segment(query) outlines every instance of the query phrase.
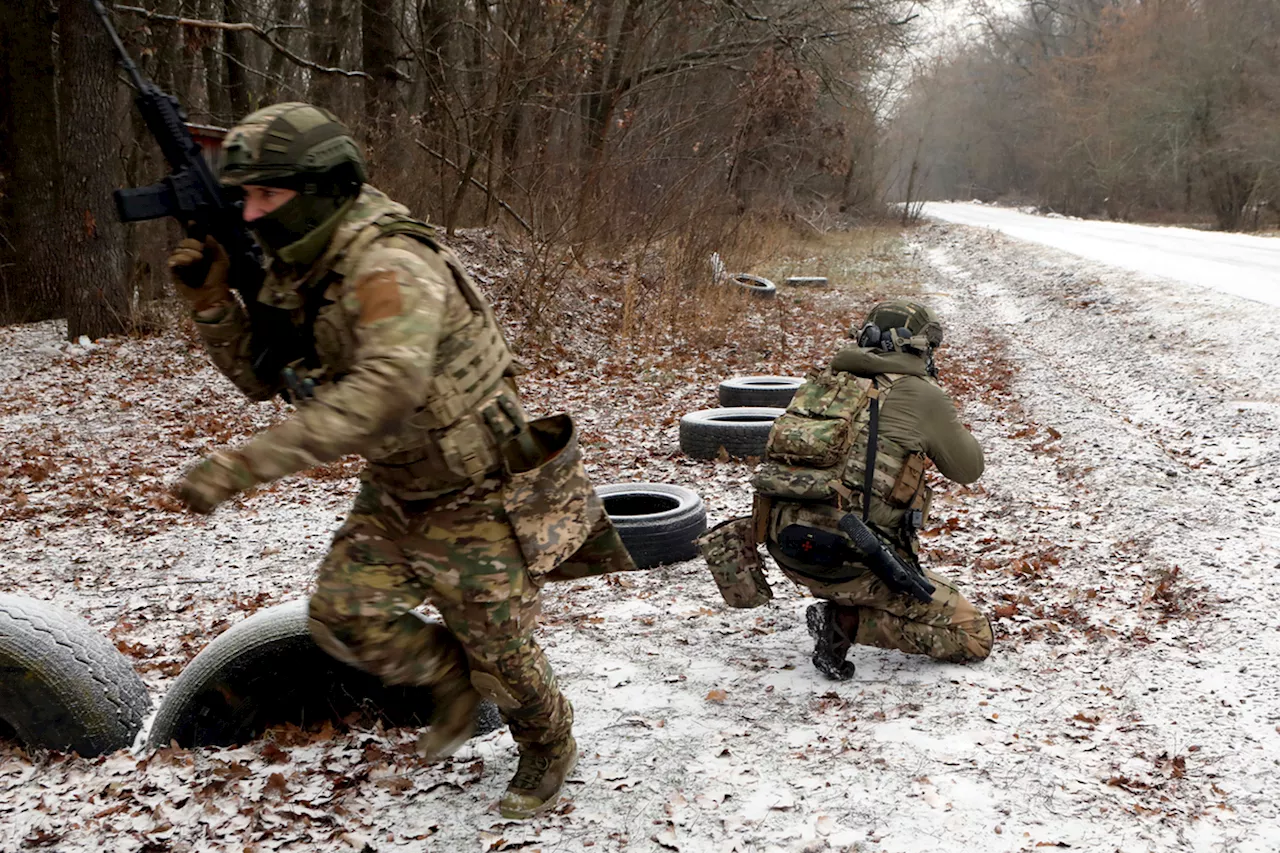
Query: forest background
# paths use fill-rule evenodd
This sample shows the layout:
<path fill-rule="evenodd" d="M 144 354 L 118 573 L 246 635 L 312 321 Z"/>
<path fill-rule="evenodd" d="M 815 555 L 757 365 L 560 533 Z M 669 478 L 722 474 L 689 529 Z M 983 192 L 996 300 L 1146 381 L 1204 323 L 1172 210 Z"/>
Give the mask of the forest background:
<path fill-rule="evenodd" d="M 367 146 L 373 182 L 445 230 L 482 225 L 519 246 L 526 263 L 505 294 L 534 316 L 570 270 L 595 258 L 615 258 L 635 269 L 622 314 L 644 314 L 646 301 L 666 300 L 711 277 L 706 261 L 713 250 L 745 268 L 785 243 L 862 220 L 914 213 L 923 198 L 973 198 L 1033 205 L 1063 213 L 1177 221 L 1229 229 L 1265 227 L 1280 207 L 1280 4 L 1267 0 L 1050 0 L 926 4 L 887 0 L 140 0 L 112 5 L 115 23 L 145 75 L 181 99 L 194 123 L 224 127 L 261 105 L 305 99 L 336 111 Z M 152 321 L 145 308 L 165 298 L 164 257 L 178 235 L 172 222 L 124 227 L 115 221 L 111 190 L 154 182 L 164 167 L 137 114 L 109 41 L 88 0 L 8 0 L 0 5 L 0 324 L 66 317 L 68 338 L 138 331 Z M 942 39 L 922 11 L 946 5 L 952 25 Z"/>

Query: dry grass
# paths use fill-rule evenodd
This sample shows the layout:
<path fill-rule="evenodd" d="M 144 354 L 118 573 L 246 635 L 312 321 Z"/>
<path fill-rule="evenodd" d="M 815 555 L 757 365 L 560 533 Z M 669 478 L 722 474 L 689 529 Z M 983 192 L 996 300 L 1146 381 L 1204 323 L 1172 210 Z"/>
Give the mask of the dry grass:
<path fill-rule="evenodd" d="M 902 255 L 900 231 L 882 227 L 867 227 L 822 235 L 802 234 L 781 222 L 753 222 L 740 226 L 729 245 L 717 249 L 704 244 L 695 248 L 683 243 L 660 255 L 660 268 L 634 271 L 622 281 L 617 337 L 650 350 L 675 346 L 699 351 L 719 347 L 732 340 L 737 347 L 768 357 L 784 357 L 789 338 L 819 325 L 846 328 L 853 319 L 848 308 L 868 306 L 879 298 L 916 291 L 918 278 Z M 765 276 L 779 287 L 776 299 L 762 299 L 741 286 L 712 283 L 710 255 L 718 250 L 729 273 L 745 272 Z M 827 276 L 828 288 L 793 288 L 782 283 L 791 275 Z"/>

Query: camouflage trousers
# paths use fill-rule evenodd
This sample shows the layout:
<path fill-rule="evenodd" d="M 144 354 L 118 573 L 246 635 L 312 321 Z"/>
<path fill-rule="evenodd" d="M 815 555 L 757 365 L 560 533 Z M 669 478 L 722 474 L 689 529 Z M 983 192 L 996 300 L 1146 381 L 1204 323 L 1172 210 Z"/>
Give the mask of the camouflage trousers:
<path fill-rule="evenodd" d="M 853 643 L 915 654 L 952 662 L 971 662 L 985 659 L 992 649 L 993 637 L 989 620 L 945 578 L 925 569 L 925 574 L 936 588 L 931 601 L 926 603 L 904 594 L 893 592 L 870 571 L 865 571 L 848 580 L 828 582 L 806 577 L 781 565 L 785 574 L 795 582 L 811 590 L 815 597 L 858 610 L 858 628 Z"/>
<path fill-rule="evenodd" d="M 554 744 L 570 735 L 573 709 L 558 688 L 548 660 L 532 635 L 540 608 L 540 580 L 531 577 L 503 505 L 500 482 L 492 480 L 433 501 L 401 502 L 368 483 L 363 487 L 321 567 L 310 607 L 313 636 L 329 653 L 390 683 L 434 686 L 438 695 L 453 695 L 468 679 L 501 707 L 519 744 Z M 425 623 L 410 612 L 426 599 L 438 610 L 444 625 Z"/>

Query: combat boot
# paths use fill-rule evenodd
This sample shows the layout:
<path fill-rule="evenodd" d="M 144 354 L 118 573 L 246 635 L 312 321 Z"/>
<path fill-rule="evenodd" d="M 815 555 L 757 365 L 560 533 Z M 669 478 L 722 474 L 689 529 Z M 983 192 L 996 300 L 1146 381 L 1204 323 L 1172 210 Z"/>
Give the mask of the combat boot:
<path fill-rule="evenodd" d="M 474 733 L 476 712 L 482 698 L 467 679 L 459 679 L 447 686 L 440 686 L 433 690 L 434 707 L 429 729 L 418 736 L 417 752 L 430 762 L 450 757 Z"/>
<path fill-rule="evenodd" d="M 520 759 L 516 773 L 499 805 L 500 814 L 505 818 L 519 820 L 526 819 L 555 805 L 566 778 L 576 764 L 578 756 L 576 741 L 570 735 L 566 741 L 556 745 L 546 746 L 529 745 L 521 747 Z"/>
<path fill-rule="evenodd" d="M 851 679 L 855 673 L 855 664 L 845 659 L 852 642 L 841 626 L 837 605 L 829 601 L 821 601 L 808 606 L 806 613 L 806 621 L 809 633 L 816 643 L 812 658 L 815 668 L 832 680 L 843 681 Z"/>

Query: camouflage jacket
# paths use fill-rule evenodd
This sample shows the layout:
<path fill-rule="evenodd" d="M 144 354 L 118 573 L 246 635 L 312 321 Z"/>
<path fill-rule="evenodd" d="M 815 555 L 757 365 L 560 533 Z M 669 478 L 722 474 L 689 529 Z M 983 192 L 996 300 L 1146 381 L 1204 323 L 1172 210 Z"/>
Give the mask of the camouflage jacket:
<path fill-rule="evenodd" d="M 350 454 L 361 454 L 371 463 L 363 477 L 405 500 L 434 497 L 482 480 L 500 467 L 498 447 L 524 417 L 510 376 L 512 359 L 492 312 L 450 250 L 406 233 L 407 209 L 367 184 L 314 264 L 298 268 L 275 260 L 258 297 L 261 302 L 292 311 L 295 324 L 306 326 L 307 300 L 319 298 L 312 330 L 316 359 L 292 365 L 298 383 L 264 383 L 253 372 L 251 332 L 245 309 L 236 301 L 196 316 L 199 331 L 217 367 L 250 398 L 263 400 L 284 391 L 298 408 L 290 418 L 258 435 L 238 450 L 256 479 L 263 483 Z"/>
<path fill-rule="evenodd" d="M 900 523 L 908 505 L 885 500 L 894 487 L 893 476 L 912 455 L 930 460 L 944 477 L 965 484 L 977 481 L 985 466 L 980 445 L 959 420 L 952 400 L 928 374 L 924 358 L 908 353 L 891 353 L 851 346 L 836 354 L 830 369 L 869 378 L 877 376 L 884 393 L 879 409 L 878 450 L 870 520 L 883 530 L 901 534 Z M 836 531 L 839 519 L 848 511 L 861 512 L 861 493 L 856 490 L 843 508 L 832 503 L 773 500 L 763 534 L 773 541 L 779 531 L 791 524 L 801 524 Z M 864 437 L 852 446 L 846 466 L 857 470 L 854 487 L 861 483 L 867 444 Z M 929 491 L 925 486 L 909 506 L 927 509 Z M 915 550 L 914 537 L 901 536 L 902 547 Z M 881 473 L 889 474 L 882 484 Z"/>

